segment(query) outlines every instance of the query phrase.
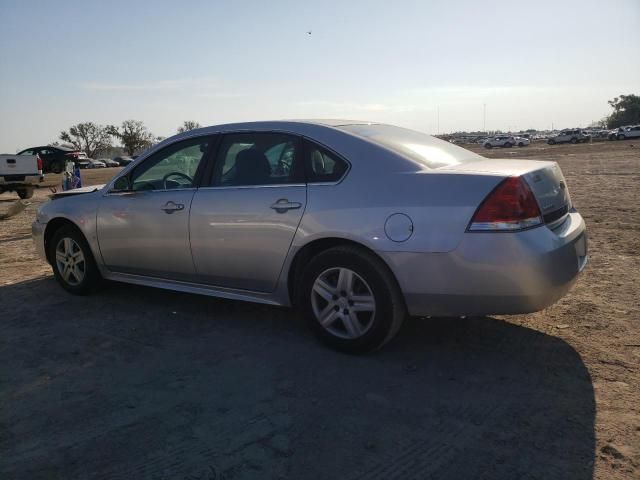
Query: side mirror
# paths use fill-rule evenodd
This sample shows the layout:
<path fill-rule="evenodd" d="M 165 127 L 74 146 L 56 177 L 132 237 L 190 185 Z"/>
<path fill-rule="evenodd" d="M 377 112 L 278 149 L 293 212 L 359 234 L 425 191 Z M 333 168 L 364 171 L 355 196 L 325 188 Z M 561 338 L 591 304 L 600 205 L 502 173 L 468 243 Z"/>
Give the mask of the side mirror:
<path fill-rule="evenodd" d="M 122 176 L 117 179 L 113 185 L 112 190 L 112 191 L 117 192 L 126 192 L 131 190 L 131 185 L 128 176 Z"/>

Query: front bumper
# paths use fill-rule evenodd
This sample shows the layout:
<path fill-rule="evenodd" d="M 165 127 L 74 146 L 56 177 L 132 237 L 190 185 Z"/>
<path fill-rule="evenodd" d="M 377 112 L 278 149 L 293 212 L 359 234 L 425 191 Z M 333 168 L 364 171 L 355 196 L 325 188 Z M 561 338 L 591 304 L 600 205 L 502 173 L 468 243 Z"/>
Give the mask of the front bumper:
<path fill-rule="evenodd" d="M 571 212 L 563 223 L 553 230 L 545 226 L 514 233 L 465 233 L 462 241 L 454 251 L 443 253 L 387 252 L 381 253 L 395 274 L 404 296 L 410 314 L 418 316 L 448 316 L 528 313 L 538 311 L 554 303 L 566 294 L 588 262 L 586 228 L 583 218 L 576 212 Z"/>
<path fill-rule="evenodd" d="M 37 220 L 32 223 L 32 237 L 36 250 L 38 254 L 43 260 L 47 261 L 44 240 L 44 233 L 46 224 L 40 222 Z"/>

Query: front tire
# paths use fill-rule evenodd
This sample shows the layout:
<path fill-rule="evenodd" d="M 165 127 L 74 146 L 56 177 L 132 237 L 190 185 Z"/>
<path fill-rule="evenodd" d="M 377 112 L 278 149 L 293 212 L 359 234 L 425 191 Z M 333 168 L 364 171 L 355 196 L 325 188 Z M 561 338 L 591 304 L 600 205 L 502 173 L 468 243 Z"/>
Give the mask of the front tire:
<path fill-rule="evenodd" d="M 504 147 L 507 148 L 511 148 L 512 146 L 513 145 L 509 142 L 508 142 L 504 144 Z"/>
<path fill-rule="evenodd" d="M 550 145 L 555 145 L 556 141 L 555 143 L 555 140 L 551 139 L 546 142 Z"/>
<path fill-rule="evenodd" d="M 101 277 L 89 246 L 84 237 L 77 229 L 71 226 L 64 226 L 55 232 L 48 246 L 48 256 L 56 279 L 65 290 L 76 295 L 85 295 L 91 292 L 99 285 Z"/>
<path fill-rule="evenodd" d="M 626 138 L 624 134 L 619 134 L 617 138 L 619 140 L 625 140 Z"/>
<path fill-rule="evenodd" d="M 483 146 L 487 149 L 491 149 L 492 147 L 492 145 L 488 143 Z"/>
<path fill-rule="evenodd" d="M 576 139 L 575 137 L 571 139 L 571 143 L 574 144 L 578 143 L 577 137 Z"/>
<path fill-rule="evenodd" d="M 299 291 L 298 304 L 312 329 L 323 342 L 332 348 L 349 353 L 361 353 L 378 349 L 393 338 L 398 331 L 406 315 L 404 300 L 394 277 L 386 265 L 378 258 L 361 248 L 349 246 L 341 246 L 329 249 L 312 258 L 302 275 L 301 287 Z"/>

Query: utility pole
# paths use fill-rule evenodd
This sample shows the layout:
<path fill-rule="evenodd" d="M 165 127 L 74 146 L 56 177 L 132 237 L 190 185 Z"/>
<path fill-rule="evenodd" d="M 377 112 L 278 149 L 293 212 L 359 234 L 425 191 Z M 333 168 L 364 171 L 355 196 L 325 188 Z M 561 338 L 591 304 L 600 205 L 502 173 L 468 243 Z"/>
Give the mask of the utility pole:
<path fill-rule="evenodd" d="M 486 103 L 483 103 L 483 132 L 486 133 Z"/>
<path fill-rule="evenodd" d="M 437 106 L 437 132 L 438 136 L 440 134 L 439 121 L 439 106 Z"/>

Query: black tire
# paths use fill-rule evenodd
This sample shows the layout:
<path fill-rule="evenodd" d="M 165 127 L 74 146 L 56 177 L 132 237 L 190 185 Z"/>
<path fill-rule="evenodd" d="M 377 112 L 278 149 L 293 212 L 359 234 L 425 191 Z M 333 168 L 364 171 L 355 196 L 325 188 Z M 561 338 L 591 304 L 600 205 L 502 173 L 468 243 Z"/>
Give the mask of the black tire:
<path fill-rule="evenodd" d="M 101 277 L 90 248 L 83 234 L 76 228 L 70 225 L 66 225 L 57 230 L 53 235 L 48 247 L 47 256 L 51 264 L 56 279 L 64 289 L 70 293 L 77 295 L 85 295 L 91 293 L 100 285 Z M 66 280 L 60 270 L 60 265 L 56 258 L 56 250 L 61 242 L 67 238 L 71 239 L 82 252 L 84 259 L 84 265 L 79 265 L 80 270 L 84 272 L 83 278 L 76 284 Z"/>
<path fill-rule="evenodd" d="M 578 143 L 578 142 L 577 138 L 573 137 L 571 140 L 571 143 L 574 144 Z"/>
<path fill-rule="evenodd" d="M 624 134 L 619 134 L 617 137 L 618 140 L 625 140 L 626 138 Z"/>
<path fill-rule="evenodd" d="M 386 265 L 378 258 L 364 249 L 352 246 L 338 246 L 322 252 L 312 258 L 302 274 L 296 303 L 309 323 L 312 329 L 325 344 L 336 350 L 348 353 L 361 353 L 378 349 L 393 338 L 400 328 L 407 314 L 404 299 L 393 275 Z M 321 325 L 315 316 L 312 298 L 313 287 L 316 280 L 326 272 L 338 268 L 344 268 L 352 271 L 366 283 L 374 297 L 375 311 L 369 321 L 369 326 L 362 335 L 355 338 L 343 338 L 332 333 Z M 344 325 L 346 334 L 346 324 L 338 319 L 333 324 Z M 342 312 L 335 314 L 340 318 Z"/>
<path fill-rule="evenodd" d="M 34 189 L 32 188 L 19 188 L 21 189 L 17 189 L 17 193 L 20 198 L 23 199 L 28 199 L 32 197 L 34 193 Z"/>
<path fill-rule="evenodd" d="M 520 142 L 518 143 L 518 147 L 524 147 L 524 143 Z"/>
<path fill-rule="evenodd" d="M 57 174 L 62 173 L 64 170 L 64 162 L 62 161 L 55 161 L 51 163 L 50 168 L 51 172 Z"/>
<path fill-rule="evenodd" d="M 488 143 L 483 145 L 485 146 L 484 147 L 487 149 L 491 149 L 492 147 L 492 145 Z"/>
<path fill-rule="evenodd" d="M 547 143 L 550 145 L 555 145 L 555 143 L 556 143 L 554 139 L 549 139 Z"/>
<path fill-rule="evenodd" d="M 508 142 L 504 144 L 504 147 L 507 148 L 511 148 L 512 146 L 513 145 L 509 142 Z"/>

